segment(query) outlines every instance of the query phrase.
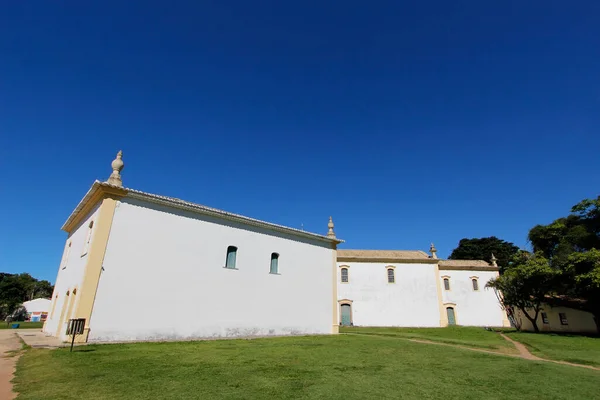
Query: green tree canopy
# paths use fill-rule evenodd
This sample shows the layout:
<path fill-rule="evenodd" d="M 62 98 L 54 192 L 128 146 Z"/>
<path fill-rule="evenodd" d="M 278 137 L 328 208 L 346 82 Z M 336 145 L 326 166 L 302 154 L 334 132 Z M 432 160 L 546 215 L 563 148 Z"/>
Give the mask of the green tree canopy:
<path fill-rule="evenodd" d="M 492 253 L 497 259 L 498 264 L 502 270 L 507 267 L 512 258 L 520 249 L 512 243 L 500 239 L 494 236 L 483 238 L 464 238 L 460 240 L 458 247 L 453 250 L 449 258 L 454 259 L 479 260 L 484 260 L 490 262 Z"/>
<path fill-rule="evenodd" d="M 8 315 L 18 308 L 23 302 L 37 298 L 43 297 L 47 298 L 51 297 L 54 288 L 52 284 L 45 280 L 38 280 L 27 273 L 17 274 L 0 273 L 0 318 L 4 319 Z"/>
<path fill-rule="evenodd" d="M 544 255 L 549 260 L 549 264 L 560 276 L 555 282 L 556 302 L 590 312 L 595 316 L 598 329 L 600 332 L 600 195 L 595 199 L 586 199 L 572 207 L 570 215 L 559 218 L 547 225 L 537 225 L 531 229 L 528 236 L 534 250 Z M 554 303 L 551 298 L 550 304 Z"/>
<path fill-rule="evenodd" d="M 538 332 L 537 320 L 540 310 L 548 295 L 552 293 L 554 284 L 557 274 L 555 270 L 550 267 L 548 259 L 545 258 L 541 252 L 533 254 L 527 252 L 521 251 L 514 256 L 509 266 L 501 276 L 488 282 L 486 286 L 498 290 L 501 294 L 501 300 L 509 315 L 515 315 L 511 312 L 514 308 L 521 310 L 524 315 L 530 320 L 536 332 Z"/>

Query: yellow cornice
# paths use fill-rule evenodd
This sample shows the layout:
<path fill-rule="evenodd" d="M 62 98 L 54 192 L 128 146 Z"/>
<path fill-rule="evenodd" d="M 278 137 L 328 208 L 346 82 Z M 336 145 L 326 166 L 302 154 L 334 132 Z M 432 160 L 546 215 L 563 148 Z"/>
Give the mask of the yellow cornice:
<path fill-rule="evenodd" d="M 80 202 L 64 224 L 61 229 L 69 233 L 78 226 L 81 221 L 91 212 L 96 205 L 104 199 L 107 198 L 119 199 L 124 197 L 127 193 L 126 189 L 105 184 L 96 181 Z"/>
<path fill-rule="evenodd" d="M 429 264 L 437 264 L 439 260 L 437 259 L 425 259 L 427 258 L 419 259 L 389 258 L 381 258 L 359 257 L 338 257 L 338 262 L 366 262 L 375 263 L 398 264 L 412 264 L 416 263 Z"/>
<path fill-rule="evenodd" d="M 499 271 L 499 267 L 487 266 L 441 266 L 438 268 L 442 271 L 443 270 L 457 270 L 476 271 Z"/>

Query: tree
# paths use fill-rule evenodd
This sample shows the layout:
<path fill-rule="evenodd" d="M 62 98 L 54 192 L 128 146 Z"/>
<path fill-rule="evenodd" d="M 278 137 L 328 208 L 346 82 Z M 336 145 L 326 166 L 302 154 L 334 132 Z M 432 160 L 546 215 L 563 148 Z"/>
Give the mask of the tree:
<path fill-rule="evenodd" d="M 23 302 L 41 297 L 51 297 L 53 290 L 53 286 L 49 282 L 44 280 L 40 281 L 26 273 L 16 274 L 0 273 L 0 318 L 4 319 L 7 315 L 11 315 Z"/>
<path fill-rule="evenodd" d="M 600 195 L 595 199 L 586 199 L 573 206 L 570 215 L 559 218 L 547 225 L 537 225 L 531 229 L 528 236 L 534 250 L 543 254 L 549 261 L 551 267 L 555 270 L 559 277 L 555 282 L 554 289 L 557 295 L 549 300 L 549 305 L 562 305 L 590 312 L 594 315 L 597 327 L 600 333 Z"/>
<path fill-rule="evenodd" d="M 580 308 L 590 312 L 594 315 L 597 329 L 600 333 L 600 250 L 592 249 L 588 251 L 580 253 L 574 253 L 570 255 L 561 275 L 563 282 L 568 282 L 566 293 L 570 298 L 585 299 L 586 301 Z"/>
<path fill-rule="evenodd" d="M 491 255 L 493 252 L 502 271 L 506 268 L 513 257 L 520 249 L 512 243 L 500 239 L 494 236 L 483 238 L 471 238 L 473 239 L 464 238 L 460 240 L 458 247 L 453 250 L 449 258 L 453 259 L 482 260 L 491 261 Z"/>
<path fill-rule="evenodd" d="M 487 283 L 485 286 L 493 288 L 500 293 L 500 298 L 504 307 L 510 315 L 512 309 L 519 309 L 531 322 L 535 332 L 539 332 L 537 321 L 538 316 L 546 297 L 552 293 L 554 281 L 557 273 L 550 267 L 549 262 L 541 253 L 532 254 L 523 251 L 516 254 L 511 261 L 510 266 L 506 268 L 503 274 Z"/>

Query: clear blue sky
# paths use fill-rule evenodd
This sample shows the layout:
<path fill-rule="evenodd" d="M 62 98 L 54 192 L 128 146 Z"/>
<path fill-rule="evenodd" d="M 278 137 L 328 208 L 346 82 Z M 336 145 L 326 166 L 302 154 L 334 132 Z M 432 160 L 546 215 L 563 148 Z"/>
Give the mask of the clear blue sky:
<path fill-rule="evenodd" d="M 23 272 L 54 281 L 66 236 L 59 228 L 95 179 L 106 180 L 116 151 L 123 149 L 125 186 L 179 198 L 306 230 L 325 233 L 328 215 L 333 215 L 338 236 L 346 240 L 345 248 L 424 249 L 435 241 L 441 256 L 447 256 L 461 238 L 495 235 L 525 247 L 528 228 L 563 215 L 580 199 L 598 196 L 600 180 L 600 3 L 596 1 L 399 1 L 291 2 L 279 1 L 27 1 L 5 1 L 0 12 L 0 163 L 2 178 L 0 193 L 0 272 Z"/>

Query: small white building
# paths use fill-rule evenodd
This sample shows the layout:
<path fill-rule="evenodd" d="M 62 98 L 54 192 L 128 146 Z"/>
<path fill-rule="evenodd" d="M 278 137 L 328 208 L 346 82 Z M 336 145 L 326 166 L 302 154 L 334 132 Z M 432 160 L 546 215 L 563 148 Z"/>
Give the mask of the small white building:
<path fill-rule="evenodd" d="M 442 327 L 450 325 L 491 326 L 511 326 L 494 290 L 484 287 L 488 281 L 498 276 L 498 266 L 479 260 L 437 260 L 435 247 L 431 245 L 431 256 L 422 251 L 389 250 L 338 250 L 338 296 L 340 325 L 406 327 Z"/>
<path fill-rule="evenodd" d="M 44 298 L 37 298 L 23 303 L 28 315 L 28 319 L 32 322 L 36 322 L 43 321 L 47 318 L 48 313 L 50 309 L 51 300 Z"/>
<path fill-rule="evenodd" d="M 68 320 L 78 318 L 85 318 L 85 332 L 75 341 L 126 341 L 308 334 L 329 334 L 338 332 L 336 285 L 336 247 L 341 241 L 335 237 L 330 217 L 328 235 L 319 235 L 258 220 L 166 196 L 157 195 L 122 187 L 120 174 L 123 164 L 120 151 L 112 166 L 114 171 L 107 182 L 95 182 L 63 226 L 68 235 L 56 283 L 49 317 L 43 330 L 47 333 L 65 339 Z"/>

